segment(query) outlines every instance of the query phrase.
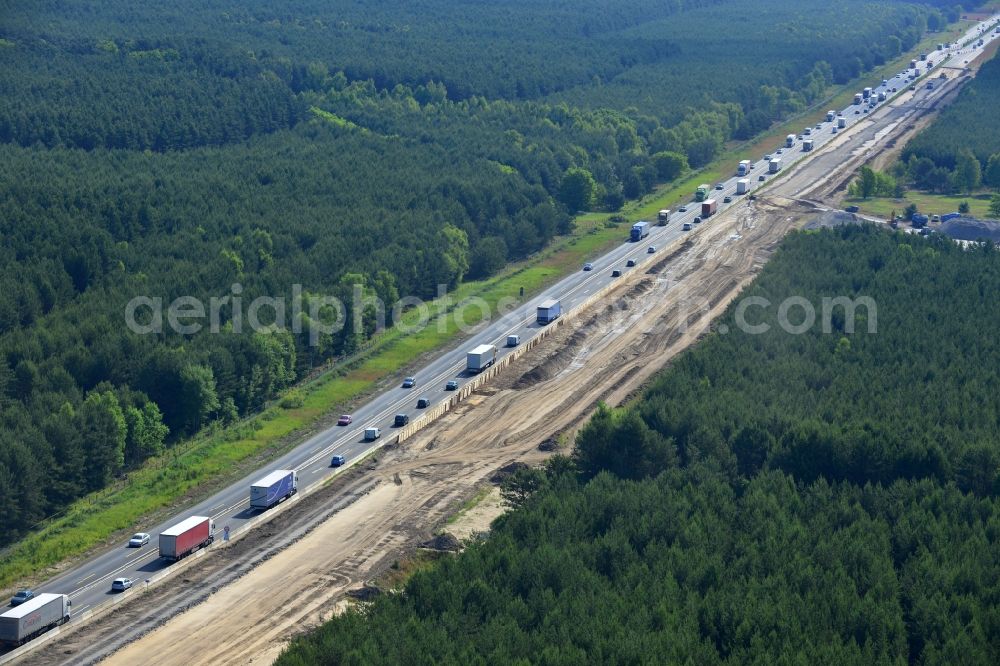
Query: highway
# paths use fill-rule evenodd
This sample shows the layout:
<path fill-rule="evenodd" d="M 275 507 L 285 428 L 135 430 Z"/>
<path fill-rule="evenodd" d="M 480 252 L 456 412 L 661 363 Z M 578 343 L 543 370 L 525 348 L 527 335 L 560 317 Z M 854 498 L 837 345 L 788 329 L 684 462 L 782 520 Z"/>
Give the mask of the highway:
<path fill-rule="evenodd" d="M 465 352 L 478 344 L 491 343 L 498 347 L 500 358 L 512 351 L 504 346 L 508 334 L 520 334 L 523 343 L 542 329 L 535 321 L 536 306 L 549 298 L 560 299 L 564 311 L 572 310 L 596 291 L 614 281 L 611 270 L 641 270 L 644 263 L 658 259 L 675 240 L 713 222 L 711 217 L 695 225 L 694 218 L 700 215 L 701 205 L 691 202 L 685 212 L 674 211 L 667 226 L 658 227 L 652 219 L 650 236 L 638 242 L 625 242 L 593 262 L 593 271 L 575 271 L 511 312 L 482 326 L 471 338 L 439 354 L 434 360 L 412 373 L 417 382 L 413 389 L 394 387 L 377 394 L 353 413 L 353 424 L 343 427 L 333 426 L 314 435 L 275 461 L 157 525 L 135 525 L 133 531 L 151 533 L 150 544 L 138 549 L 127 548 L 125 541 L 78 565 L 39 586 L 35 591 L 70 594 L 74 616 L 89 611 L 112 598 L 111 579 L 124 576 L 140 582 L 171 566 L 158 557 L 157 534 L 190 515 L 210 516 L 216 521 L 216 538 L 221 541 L 224 525 L 235 530 L 259 513 L 249 508 L 249 485 L 274 469 L 298 469 L 300 490 L 321 483 L 344 469 L 329 466 L 333 454 L 345 456 L 349 465 L 394 436 L 393 416 L 405 412 L 414 421 L 421 418 L 423 410 L 416 409 L 417 398 L 426 397 L 435 405 L 449 396 L 444 384 L 451 379 L 462 385 L 471 379 L 465 372 Z M 938 95 L 942 86 L 927 91 L 923 83 L 936 80 L 938 69 L 945 64 L 960 67 L 982 50 L 963 45 L 980 36 L 979 24 L 971 29 L 952 49 L 928 54 L 935 65 L 927 75 L 926 63 L 919 63 L 921 76 L 914 96 L 896 105 L 901 110 Z M 877 135 L 879 125 L 893 121 L 890 113 L 874 118 L 864 112 L 865 104 L 840 109 L 848 127 L 833 134 L 837 119 L 810 128 L 815 151 L 860 121 L 870 120 L 866 134 Z M 708 195 L 719 201 L 719 212 L 731 205 L 746 205 L 743 195 L 735 195 L 737 176 L 733 175 Z M 749 176 L 752 193 L 776 177 L 766 174 L 767 162 L 760 156 L 746 156 L 755 160 Z M 886 90 L 889 98 L 907 92 L 911 83 L 906 78 L 910 69 L 874 88 L 874 95 Z M 802 141 L 796 138 L 794 147 L 781 146 L 782 171 L 813 154 L 802 150 Z M 364 442 L 364 428 L 374 426 L 382 428 L 382 441 Z M 987 41 L 1000 38 L 993 30 L 982 36 Z M 628 259 L 636 260 L 635 268 L 625 267 Z M 732 204 L 721 203 L 724 196 L 732 196 Z M 683 230 L 684 223 L 692 223 L 692 231 Z M 764 173 L 764 183 L 757 180 Z"/>

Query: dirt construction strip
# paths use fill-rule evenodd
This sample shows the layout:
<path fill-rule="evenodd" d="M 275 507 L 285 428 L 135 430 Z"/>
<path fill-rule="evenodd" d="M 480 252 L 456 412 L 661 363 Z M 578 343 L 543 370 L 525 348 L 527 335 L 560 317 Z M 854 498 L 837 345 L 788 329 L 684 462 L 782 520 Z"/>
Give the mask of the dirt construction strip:
<path fill-rule="evenodd" d="M 572 435 L 601 401 L 618 405 L 681 350 L 695 340 L 761 268 L 787 231 L 806 223 L 813 209 L 796 203 L 777 206 L 762 199 L 753 204 L 737 206 L 707 223 L 698 233 L 628 275 L 609 298 L 554 334 L 486 387 L 398 448 L 382 451 L 374 462 L 357 468 L 327 488 L 313 494 L 241 540 L 210 554 L 173 581 L 142 593 L 103 618 L 60 636 L 31 655 L 32 664 L 82 664 L 106 659 L 111 664 L 271 664 L 289 638 L 322 622 L 343 606 L 344 594 L 376 576 L 432 534 L 435 528 L 499 468 L 515 460 L 535 465 L 547 456 L 537 445 L 561 434 Z"/>

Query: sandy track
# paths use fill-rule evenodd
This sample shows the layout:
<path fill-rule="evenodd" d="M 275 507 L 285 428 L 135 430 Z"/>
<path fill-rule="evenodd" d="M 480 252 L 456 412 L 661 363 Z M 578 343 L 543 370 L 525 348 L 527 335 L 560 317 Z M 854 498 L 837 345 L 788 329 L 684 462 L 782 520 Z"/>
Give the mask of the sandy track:
<path fill-rule="evenodd" d="M 112 614 L 42 648 L 31 657 L 34 664 L 91 663 L 106 657 L 113 664 L 239 664 L 272 662 L 289 638 L 329 618 L 344 602 L 345 592 L 371 579 L 423 539 L 500 467 L 514 460 L 538 464 L 546 455 L 536 445 L 561 433 L 572 434 L 601 401 L 617 405 L 696 338 L 756 274 L 787 231 L 804 223 L 812 209 L 794 204 L 777 207 L 761 200 L 723 213 L 697 234 L 630 273 L 616 292 L 523 357 L 485 389 L 398 448 L 382 452 L 377 463 L 355 471 L 336 485 L 304 499 L 262 530 L 211 555 L 201 564 L 159 589 L 152 589 Z"/>

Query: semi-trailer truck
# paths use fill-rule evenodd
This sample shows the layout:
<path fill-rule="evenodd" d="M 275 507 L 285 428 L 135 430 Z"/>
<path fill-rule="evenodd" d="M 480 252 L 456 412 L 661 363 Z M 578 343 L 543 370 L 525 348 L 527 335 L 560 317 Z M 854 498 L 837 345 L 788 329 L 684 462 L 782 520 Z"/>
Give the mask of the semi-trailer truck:
<path fill-rule="evenodd" d="M 649 222 L 641 221 L 632 226 L 630 233 L 630 240 L 634 242 L 638 242 L 649 235 Z"/>
<path fill-rule="evenodd" d="M 788 134 L 786 137 L 786 147 L 790 147 L 794 146 L 795 140 L 796 138 L 794 134 Z"/>
<path fill-rule="evenodd" d="M 710 190 L 710 184 L 700 184 L 696 190 L 695 195 L 695 199 L 699 202 L 703 201 L 707 197 Z"/>
<path fill-rule="evenodd" d="M 548 299 L 537 306 L 536 315 L 536 319 L 537 323 L 544 325 L 556 320 L 561 314 L 561 304 L 559 300 L 555 299 Z"/>
<path fill-rule="evenodd" d="M 837 127 L 841 129 L 846 128 L 847 121 L 846 117 L 842 116 L 838 116 L 837 121 Z"/>
<path fill-rule="evenodd" d="M 912 69 L 916 69 L 917 67 L 917 62 L 916 60 L 912 60 L 911 59 L 909 68 Z"/>
<path fill-rule="evenodd" d="M 887 95 L 885 91 L 880 91 L 878 94 L 878 100 L 879 102 L 883 102 L 887 99 Z"/>
<path fill-rule="evenodd" d="M 657 221 L 659 226 L 666 226 L 669 222 L 671 211 L 668 209 L 663 209 L 658 212 L 657 217 Z"/>
<path fill-rule="evenodd" d="M 859 105 L 863 102 L 863 97 L 861 93 L 858 93 L 854 95 L 853 105 Z"/>
<path fill-rule="evenodd" d="M 865 87 L 863 90 L 862 95 L 865 100 L 869 99 L 871 96 L 872 92 L 872 88 L 870 87 Z"/>
<path fill-rule="evenodd" d="M 813 139 L 807 139 L 803 141 L 802 151 L 807 152 L 813 150 Z"/>
<path fill-rule="evenodd" d="M 744 176 L 748 175 L 751 169 L 751 160 L 743 160 L 739 162 L 737 173 L 738 176 Z"/>
<path fill-rule="evenodd" d="M 192 516 L 159 533 L 159 556 L 169 560 L 176 561 L 188 555 L 199 548 L 209 546 L 214 540 L 215 523 L 210 517 Z"/>
<path fill-rule="evenodd" d="M 71 614 L 71 602 L 66 594 L 41 593 L 29 600 L 0 615 L 0 643 L 10 647 L 17 647 L 50 629 L 69 621 Z"/>
<path fill-rule="evenodd" d="M 250 507 L 256 509 L 268 509 L 297 493 L 298 478 L 295 470 L 275 470 L 266 476 L 253 483 L 250 488 Z"/>
<path fill-rule="evenodd" d="M 736 184 L 736 194 L 739 195 L 747 194 L 750 190 L 750 179 L 739 179 Z"/>
<path fill-rule="evenodd" d="M 714 199 L 709 199 L 702 202 L 701 209 L 701 218 L 704 219 L 712 215 L 717 212 L 717 201 Z"/>
<path fill-rule="evenodd" d="M 831 122 L 835 119 L 836 115 L 837 115 L 835 110 L 829 110 L 827 113 L 826 118 L 827 122 Z"/>
<path fill-rule="evenodd" d="M 781 162 L 780 158 L 772 158 L 769 163 L 768 168 L 768 172 L 773 174 L 779 172 L 781 167 Z"/>
<path fill-rule="evenodd" d="M 487 369 L 495 363 L 497 355 L 497 347 L 491 344 L 482 344 L 467 353 L 467 370 L 472 373 L 479 373 Z"/>

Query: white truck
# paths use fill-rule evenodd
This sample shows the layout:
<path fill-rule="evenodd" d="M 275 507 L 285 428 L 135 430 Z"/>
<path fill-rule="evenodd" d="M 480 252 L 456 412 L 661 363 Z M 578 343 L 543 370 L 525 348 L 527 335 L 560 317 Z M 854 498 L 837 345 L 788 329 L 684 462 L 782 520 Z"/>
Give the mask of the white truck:
<path fill-rule="evenodd" d="M 769 163 L 768 168 L 768 172 L 773 174 L 779 172 L 781 167 L 781 158 L 772 158 Z"/>
<path fill-rule="evenodd" d="M 739 162 L 737 172 L 737 176 L 744 176 L 748 175 L 751 169 L 751 164 L 752 164 L 750 160 L 743 160 Z"/>
<path fill-rule="evenodd" d="M 794 134 L 788 134 L 786 137 L 786 147 L 793 147 L 795 142 L 796 138 Z"/>
<path fill-rule="evenodd" d="M 496 362 L 497 352 L 497 346 L 490 344 L 482 344 L 467 353 L 467 371 L 471 373 L 479 373 L 485 370 L 491 366 Z"/>
<path fill-rule="evenodd" d="M 837 117 L 837 127 L 841 129 L 846 128 L 847 121 L 846 117 L 845 117 L 841 115 Z"/>
<path fill-rule="evenodd" d="M 669 221 L 671 213 L 671 210 L 667 209 L 663 209 L 658 211 L 657 218 L 657 222 L 659 226 L 666 226 Z"/>
<path fill-rule="evenodd" d="M 557 299 L 548 299 L 537 306 L 536 313 L 536 323 L 546 325 L 557 319 L 561 314 L 561 302 Z"/>
<path fill-rule="evenodd" d="M 298 477 L 295 470 L 285 470 L 276 470 L 252 484 L 250 488 L 250 508 L 266 510 L 297 493 Z"/>
<path fill-rule="evenodd" d="M 12 647 L 17 647 L 50 629 L 69 621 L 71 614 L 69 596 L 62 594 L 41 593 L 29 600 L 0 615 L 0 643 Z"/>
<path fill-rule="evenodd" d="M 831 122 L 835 119 L 836 115 L 837 115 L 835 110 L 829 110 L 827 113 L 826 118 L 827 122 Z"/>
<path fill-rule="evenodd" d="M 853 105 L 858 105 L 862 104 L 863 99 L 863 95 L 860 93 L 858 93 L 854 95 Z"/>
<path fill-rule="evenodd" d="M 736 194 L 739 195 L 747 194 L 750 190 L 750 180 L 745 178 L 737 180 L 736 186 Z"/>
<path fill-rule="evenodd" d="M 804 139 L 802 146 L 802 151 L 807 152 L 813 150 L 813 139 Z"/>
<path fill-rule="evenodd" d="M 871 87 L 865 87 L 863 90 L 862 95 L 864 100 L 865 99 L 866 100 L 870 98 L 873 91 Z"/>

